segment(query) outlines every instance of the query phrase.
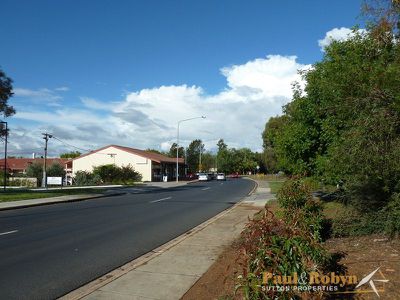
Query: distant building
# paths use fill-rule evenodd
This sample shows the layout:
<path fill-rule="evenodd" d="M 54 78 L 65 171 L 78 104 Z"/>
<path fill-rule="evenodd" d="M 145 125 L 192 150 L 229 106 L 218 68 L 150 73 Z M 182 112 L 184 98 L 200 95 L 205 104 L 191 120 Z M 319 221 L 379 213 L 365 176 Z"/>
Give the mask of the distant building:
<path fill-rule="evenodd" d="M 169 180 L 176 180 L 176 158 L 172 158 L 161 154 L 156 153 L 132 148 L 115 145 L 110 145 L 94 151 L 84 154 L 65 163 L 66 166 L 67 176 L 74 176 L 79 171 L 93 171 L 93 168 L 97 166 L 109 164 L 114 164 L 117 166 L 124 166 L 131 165 L 134 169 L 142 175 L 142 181 L 162 181 L 163 176 L 167 176 Z M 179 176 L 180 178 L 184 176 L 184 159 L 179 158 L 178 162 L 179 166 Z"/>
<path fill-rule="evenodd" d="M 20 174 L 26 174 L 27 169 L 31 164 L 36 163 L 43 165 L 45 159 L 41 158 L 7 158 L 7 165 L 6 167 L 9 174 L 13 176 Z M 65 166 L 65 165 L 68 160 L 69 159 L 53 158 L 47 158 L 47 166 L 50 166 L 55 163 L 62 165 L 60 166 Z M 0 160 L 0 170 L 4 170 L 4 166 L 5 162 L 4 158 Z"/>

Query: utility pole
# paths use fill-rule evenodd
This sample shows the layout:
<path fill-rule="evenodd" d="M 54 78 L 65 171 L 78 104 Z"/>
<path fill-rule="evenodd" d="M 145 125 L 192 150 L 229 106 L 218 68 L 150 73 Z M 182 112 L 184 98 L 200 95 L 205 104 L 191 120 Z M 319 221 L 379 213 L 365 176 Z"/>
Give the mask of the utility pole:
<path fill-rule="evenodd" d="M 45 149 L 44 147 L 45 152 L 44 159 L 43 172 L 42 187 L 46 188 L 47 190 L 47 177 L 46 173 L 47 163 L 47 147 L 49 138 L 52 138 L 53 136 L 47 133 L 43 133 L 41 134 L 45 137 L 42 138 L 45 140 Z"/>
<path fill-rule="evenodd" d="M 7 122 L 3 121 L 1 121 L 0 124 L 5 124 L 5 145 L 4 162 L 4 177 L 3 181 L 4 187 L 4 192 L 6 191 L 7 181 L 7 146 L 8 140 L 7 142 L 8 133 Z"/>

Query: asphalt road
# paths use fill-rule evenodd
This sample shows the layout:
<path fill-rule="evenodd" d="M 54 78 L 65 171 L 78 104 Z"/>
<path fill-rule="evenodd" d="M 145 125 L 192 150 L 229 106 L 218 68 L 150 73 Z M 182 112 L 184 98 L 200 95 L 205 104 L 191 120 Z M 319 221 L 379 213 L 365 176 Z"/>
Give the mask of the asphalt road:
<path fill-rule="evenodd" d="M 20 209 L 0 212 L 0 299 L 53 299 L 59 297 L 108 272 L 146 253 L 196 226 L 236 203 L 246 195 L 255 186 L 252 181 L 244 179 L 229 179 L 224 182 L 201 182 L 170 189 L 145 188 L 137 189 L 126 189 L 127 195 L 109 197 L 84 201 Z"/>

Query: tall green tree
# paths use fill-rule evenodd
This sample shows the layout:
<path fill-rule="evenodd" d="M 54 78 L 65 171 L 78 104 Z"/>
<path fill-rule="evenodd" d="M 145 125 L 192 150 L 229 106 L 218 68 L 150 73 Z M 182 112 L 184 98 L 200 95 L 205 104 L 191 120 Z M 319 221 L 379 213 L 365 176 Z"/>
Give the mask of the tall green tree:
<path fill-rule="evenodd" d="M 50 177 L 64 177 L 65 175 L 65 171 L 64 167 L 61 164 L 57 163 L 53 163 L 48 167 L 46 171 L 46 175 Z"/>
<path fill-rule="evenodd" d="M 217 154 L 216 161 L 217 168 L 219 172 L 228 172 L 229 168 L 229 158 L 228 147 L 226 143 L 225 143 L 223 139 L 220 139 L 217 144 L 218 150 Z"/>
<path fill-rule="evenodd" d="M 60 154 L 60 158 L 70 158 L 70 159 L 78 157 L 81 155 L 81 152 L 77 151 L 71 151 L 73 152 L 68 152 Z"/>
<path fill-rule="evenodd" d="M 177 143 L 173 143 L 170 148 L 168 155 L 170 157 L 176 157 L 177 153 L 176 154 L 177 150 Z M 178 152 L 178 157 L 183 158 L 184 156 L 184 147 L 179 147 Z"/>
<path fill-rule="evenodd" d="M 196 139 L 191 142 L 188 147 L 186 156 L 187 158 L 187 164 L 190 172 L 195 172 L 199 171 L 200 155 L 200 151 L 203 155 L 204 151 L 204 145 L 200 139 Z"/>
<path fill-rule="evenodd" d="M 285 123 L 274 137 L 273 130 L 269 130 L 269 135 L 265 135 L 264 147 L 273 146 L 279 165 L 292 173 L 319 176 L 332 183 L 343 181 L 347 194 L 358 207 L 374 210 L 384 207 L 395 193 L 400 192 L 400 105 L 400 44 L 390 23 L 381 20 L 376 24 L 371 25 L 366 32 L 353 31 L 353 35 L 344 41 L 334 41 L 324 49 L 324 55 L 321 61 L 314 64 L 310 70 L 301 73 L 306 84 L 303 92 L 297 85 L 294 89 L 293 101 L 284 107 Z"/>
<path fill-rule="evenodd" d="M 4 118 L 12 115 L 15 114 L 15 110 L 12 106 L 8 104 L 8 100 L 13 96 L 13 92 L 12 81 L 0 68 L 0 113 Z M 0 136 L 5 136 L 6 133 L 5 128 L 3 124 L 0 124 Z"/>
<path fill-rule="evenodd" d="M 26 172 L 27 177 L 36 178 L 37 180 L 38 186 L 42 186 L 41 185 L 43 174 L 43 164 L 38 162 L 34 162 L 27 167 Z"/>

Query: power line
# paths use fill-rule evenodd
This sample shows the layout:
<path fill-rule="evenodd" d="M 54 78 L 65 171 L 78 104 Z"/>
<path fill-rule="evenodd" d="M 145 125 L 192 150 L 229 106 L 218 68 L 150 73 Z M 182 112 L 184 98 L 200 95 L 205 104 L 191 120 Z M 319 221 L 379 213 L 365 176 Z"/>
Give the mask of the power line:
<path fill-rule="evenodd" d="M 58 138 L 53 135 L 53 138 L 57 140 L 65 145 L 66 145 L 73 148 L 77 149 L 81 151 L 87 152 L 91 152 L 93 150 L 89 149 L 84 149 L 70 144 Z"/>

